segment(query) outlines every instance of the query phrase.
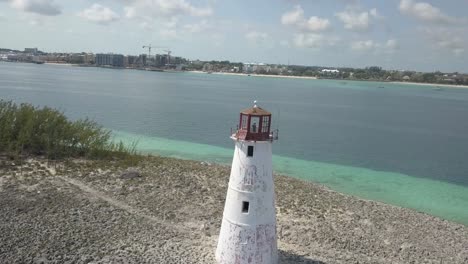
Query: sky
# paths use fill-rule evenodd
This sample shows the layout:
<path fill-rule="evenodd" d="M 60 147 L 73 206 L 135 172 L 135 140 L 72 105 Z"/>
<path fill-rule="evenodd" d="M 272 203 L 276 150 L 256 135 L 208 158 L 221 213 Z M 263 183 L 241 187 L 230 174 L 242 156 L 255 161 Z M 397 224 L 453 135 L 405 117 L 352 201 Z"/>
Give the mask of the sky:
<path fill-rule="evenodd" d="M 162 53 L 169 48 L 174 56 L 205 60 L 227 60 L 241 62 L 255 62 L 336 67 L 363 67 L 376 65 L 388 69 L 455 72 L 468 72 L 468 1 L 462 0 L 157 0 L 0 0 L 0 48 L 23 49 L 27 47 L 35 47 L 47 52 L 109 52 L 135 55 L 147 52 L 141 46 L 150 44 L 155 47 L 152 52 Z"/>

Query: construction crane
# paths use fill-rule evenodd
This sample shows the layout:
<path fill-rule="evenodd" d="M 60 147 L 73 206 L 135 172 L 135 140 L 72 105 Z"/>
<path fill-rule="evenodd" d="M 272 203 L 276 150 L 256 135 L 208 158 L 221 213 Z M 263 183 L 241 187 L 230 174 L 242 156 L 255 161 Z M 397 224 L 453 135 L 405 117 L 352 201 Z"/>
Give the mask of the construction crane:
<path fill-rule="evenodd" d="M 150 43 L 149 45 L 145 45 L 141 48 L 146 49 L 148 49 L 148 58 L 150 58 L 151 54 L 151 50 L 154 48 L 168 48 L 166 47 L 157 46 L 153 47 Z"/>
<path fill-rule="evenodd" d="M 142 48 L 144 49 L 148 48 L 148 59 L 151 55 L 151 51 L 152 47 L 151 44 L 147 46 L 144 45 Z"/>
<path fill-rule="evenodd" d="M 170 56 L 172 52 L 171 50 L 164 50 L 162 51 L 167 52 L 168 57 L 167 58 L 168 62 L 167 60 L 167 64 L 170 64 Z"/>

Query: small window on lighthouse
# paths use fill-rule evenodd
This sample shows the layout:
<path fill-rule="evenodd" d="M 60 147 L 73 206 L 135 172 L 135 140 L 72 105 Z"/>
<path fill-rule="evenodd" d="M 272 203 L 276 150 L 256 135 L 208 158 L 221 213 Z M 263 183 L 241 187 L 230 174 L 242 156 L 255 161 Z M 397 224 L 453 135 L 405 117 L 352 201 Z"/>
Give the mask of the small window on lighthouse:
<path fill-rule="evenodd" d="M 254 147 L 255 146 L 248 146 L 247 156 L 249 157 L 253 157 Z"/>
<path fill-rule="evenodd" d="M 245 201 L 243 201 L 242 204 L 242 213 L 248 213 L 249 211 L 249 202 Z"/>

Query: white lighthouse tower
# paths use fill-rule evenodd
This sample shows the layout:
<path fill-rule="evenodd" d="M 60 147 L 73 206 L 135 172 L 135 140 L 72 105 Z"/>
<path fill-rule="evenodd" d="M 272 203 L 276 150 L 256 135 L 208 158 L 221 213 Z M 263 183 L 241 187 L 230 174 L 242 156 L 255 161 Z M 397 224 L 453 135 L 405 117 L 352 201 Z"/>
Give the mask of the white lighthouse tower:
<path fill-rule="evenodd" d="M 235 143 L 235 148 L 223 217 L 216 253 L 216 261 L 221 264 L 245 264 L 249 263 L 262 264 L 276 264 L 278 260 L 276 230 L 276 219 L 274 186 L 272 164 L 272 142 L 277 139 L 277 131 L 270 130 L 271 122 L 271 113 L 257 106 L 256 101 L 253 107 L 241 111 L 238 129 L 231 137 Z"/>

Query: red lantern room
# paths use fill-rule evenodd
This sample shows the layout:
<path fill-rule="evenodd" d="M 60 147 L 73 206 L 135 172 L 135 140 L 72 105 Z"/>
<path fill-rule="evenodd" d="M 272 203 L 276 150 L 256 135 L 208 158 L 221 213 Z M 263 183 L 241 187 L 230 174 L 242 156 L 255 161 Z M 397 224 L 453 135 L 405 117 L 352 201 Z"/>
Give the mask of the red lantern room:
<path fill-rule="evenodd" d="M 237 132 L 231 135 L 233 138 L 238 140 L 255 141 L 270 141 L 277 140 L 278 138 L 277 130 L 271 130 L 271 113 L 257 106 L 255 101 L 253 107 L 242 110 L 240 116 Z"/>

